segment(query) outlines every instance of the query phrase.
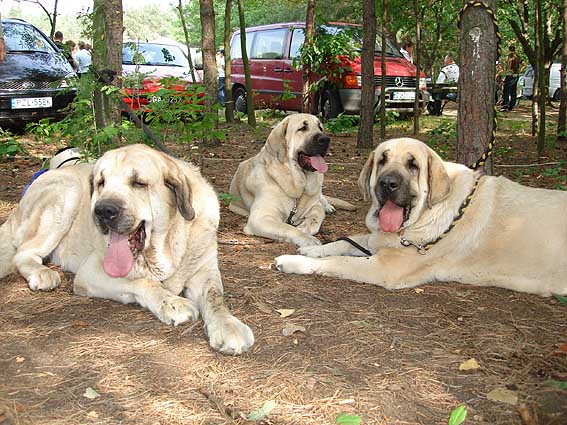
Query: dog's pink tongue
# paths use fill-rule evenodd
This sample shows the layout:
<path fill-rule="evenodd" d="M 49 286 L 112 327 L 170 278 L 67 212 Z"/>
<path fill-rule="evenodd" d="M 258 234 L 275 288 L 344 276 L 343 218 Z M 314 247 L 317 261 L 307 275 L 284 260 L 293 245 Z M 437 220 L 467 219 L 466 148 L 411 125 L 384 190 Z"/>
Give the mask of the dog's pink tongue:
<path fill-rule="evenodd" d="M 133 264 L 133 257 L 128 242 L 128 235 L 123 235 L 111 232 L 110 244 L 107 249 L 103 264 L 104 271 L 110 276 L 116 278 L 127 276 Z"/>
<path fill-rule="evenodd" d="M 322 173 L 326 173 L 328 170 L 328 165 L 323 157 L 319 155 L 315 155 L 317 156 L 312 156 L 308 157 L 310 160 L 311 166 L 316 170 Z"/>
<path fill-rule="evenodd" d="M 397 232 L 401 227 L 403 223 L 404 213 L 404 209 L 401 207 L 390 201 L 387 201 L 385 205 L 382 208 L 379 213 L 379 221 L 380 227 L 383 232 Z"/>

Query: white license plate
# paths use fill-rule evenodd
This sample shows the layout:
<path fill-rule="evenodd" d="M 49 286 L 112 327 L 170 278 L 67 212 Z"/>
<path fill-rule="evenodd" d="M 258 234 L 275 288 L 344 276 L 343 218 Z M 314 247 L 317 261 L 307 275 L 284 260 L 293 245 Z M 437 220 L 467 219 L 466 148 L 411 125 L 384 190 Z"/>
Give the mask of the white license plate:
<path fill-rule="evenodd" d="M 415 92 L 413 91 L 408 91 L 404 92 L 394 92 L 392 98 L 394 100 L 414 100 L 415 98 Z"/>
<path fill-rule="evenodd" d="M 161 96 L 152 96 L 148 97 L 148 103 L 160 102 L 163 100 Z M 169 97 L 168 96 L 167 101 L 170 104 L 177 103 L 181 100 L 180 99 L 179 97 Z"/>
<path fill-rule="evenodd" d="M 52 97 L 42 97 L 38 98 L 15 98 L 11 99 L 11 109 L 27 109 L 44 108 L 48 108 L 52 107 Z"/>

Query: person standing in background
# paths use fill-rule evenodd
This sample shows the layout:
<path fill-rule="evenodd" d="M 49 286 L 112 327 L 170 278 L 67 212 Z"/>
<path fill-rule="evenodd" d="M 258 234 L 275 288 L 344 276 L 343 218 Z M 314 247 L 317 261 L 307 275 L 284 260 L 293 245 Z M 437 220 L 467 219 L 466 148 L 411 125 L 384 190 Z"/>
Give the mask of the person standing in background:
<path fill-rule="evenodd" d="M 60 31 L 56 31 L 53 40 L 56 45 L 62 52 L 65 57 L 69 62 L 75 71 L 77 70 L 77 65 L 72 54 L 72 51 L 67 43 L 63 42 L 63 33 Z"/>
<path fill-rule="evenodd" d="M 413 42 L 409 41 L 405 41 L 400 50 L 401 54 L 403 55 L 405 59 L 412 63 L 413 63 L 413 52 L 414 46 Z"/>
<path fill-rule="evenodd" d="M 459 66 L 455 63 L 451 54 L 447 54 L 444 59 L 444 65 L 439 74 L 437 79 L 436 84 L 457 84 L 459 77 Z M 438 94 L 434 95 L 434 102 L 433 115 L 441 116 L 442 112 L 442 100 L 445 99 L 456 101 L 457 97 L 457 93 L 448 93 L 444 95 Z"/>
<path fill-rule="evenodd" d="M 217 94 L 218 102 L 222 105 L 224 105 L 225 99 L 225 62 L 224 49 L 219 49 L 217 53 L 216 60 L 218 76 L 217 87 Z"/>
<path fill-rule="evenodd" d="M 77 62 L 78 68 L 77 72 L 80 77 L 88 72 L 90 68 L 92 62 L 91 55 L 87 49 L 87 44 L 83 41 L 79 41 L 79 51 L 75 55 L 75 61 Z"/>
<path fill-rule="evenodd" d="M 522 64 L 522 59 L 515 53 L 515 46 L 510 45 L 506 63 L 505 76 L 503 86 L 503 94 L 502 103 L 500 111 L 512 111 L 516 104 L 517 92 L 517 85 Z"/>

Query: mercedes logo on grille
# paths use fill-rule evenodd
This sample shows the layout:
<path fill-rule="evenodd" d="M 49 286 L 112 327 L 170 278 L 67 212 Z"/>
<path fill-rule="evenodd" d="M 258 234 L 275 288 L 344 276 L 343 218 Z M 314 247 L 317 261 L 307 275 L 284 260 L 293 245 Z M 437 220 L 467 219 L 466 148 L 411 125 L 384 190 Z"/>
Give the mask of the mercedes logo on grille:
<path fill-rule="evenodd" d="M 22 83 L 22 88 L 25 89 L 31 89 L 35 88 L 35 83 L 30 81 L 27 81 Z"/>
<path fill-rule="evenodd" d="M 402 87 L 404 85 L 403 81 L 401 77 L 396 77 L 395 80 L 395 85 L 398 87 Z"/>

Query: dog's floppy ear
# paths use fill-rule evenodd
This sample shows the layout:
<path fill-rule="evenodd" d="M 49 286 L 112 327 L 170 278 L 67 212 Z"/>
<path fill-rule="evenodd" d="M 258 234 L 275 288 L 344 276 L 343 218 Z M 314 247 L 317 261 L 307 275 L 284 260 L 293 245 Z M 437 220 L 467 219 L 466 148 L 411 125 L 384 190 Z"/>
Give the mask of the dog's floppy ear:
<path fill-rule="evenodd" d="M 273 129 L 269 135 L 267 140 L 265 146 L 270 155 L 277 159 L 278 161 L 283 163 L 287 161 L 287 141 L 286 137 L 288 126 L 289 118 L 287 118 L 282 121 Z"/>
<path fill-rule="evenodd" d="M 192 220 L 195 216 L 195 212 L 192 206 L 192 194 L 190 184 L 186 176 L 181 171 L 178 165 L 173 160 L 169 160 L 164 174 L 164 179 L 165 185 L 173 191 L 175 195 L 177 208 L 183 217 L 187 220 Z"/>
<path fill-rule="evenodd" d="M 451 190 L 450 180 L 442 160 L 435 154 L 429 152 L 428 159 L 428 185 L 429 189 L 428 193 L 427 202 L 429 208 L 445 199 Z"/>
<path fill-rule="evenodd" d="M 362 194 L 364 201 L 368 201 L 371 197 L 370 188 L 370 178 L 372 173 L 373 165 L 374 161 L 375 151 L 372 151 L 369 156 L 360 174 L 358 181 L 358 186 L 361 194 Z"/>

